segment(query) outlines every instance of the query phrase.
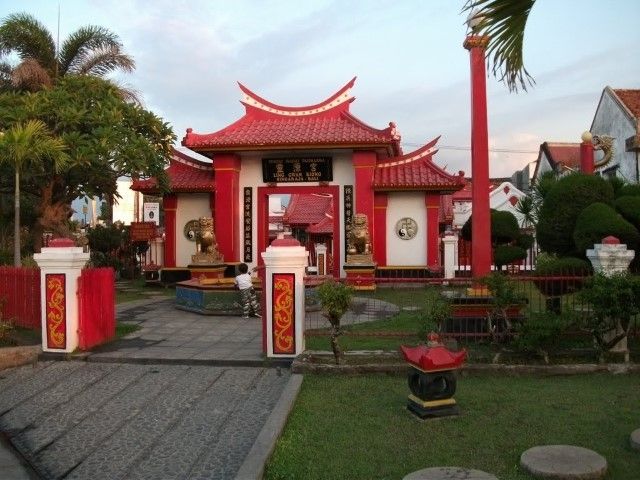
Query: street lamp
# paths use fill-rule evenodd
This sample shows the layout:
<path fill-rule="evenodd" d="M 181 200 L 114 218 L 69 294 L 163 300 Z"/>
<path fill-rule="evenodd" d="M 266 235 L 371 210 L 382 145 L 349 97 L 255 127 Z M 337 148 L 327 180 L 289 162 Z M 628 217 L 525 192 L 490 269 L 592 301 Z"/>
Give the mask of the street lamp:
<path fill-rule="evenodd" d="M 487 113 L 485 52 L 489 42 L 489 36 L 477 34 L 478 28 L 484 18 L 476 12 L 472 12 L 467 20 L 470 31 L 463 44 L 464 48 L 470 51 L 471 81 L 471 145 L 472 167 L 472 276 L 476 278 L 484 276 L 491 272 L 491 228 L 490 224 L 488 136 Z"/>

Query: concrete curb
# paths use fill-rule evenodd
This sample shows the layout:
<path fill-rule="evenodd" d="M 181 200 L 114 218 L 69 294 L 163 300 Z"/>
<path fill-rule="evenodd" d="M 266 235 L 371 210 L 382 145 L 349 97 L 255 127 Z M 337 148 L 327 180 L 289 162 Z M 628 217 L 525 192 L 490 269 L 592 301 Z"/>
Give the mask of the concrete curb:
<path fill-rule="evenodd" d="M 6 347 L 0 348 L 0 371 L 7 369 L 31 363 L 35 364 L 41 351 L 41 345 L 28 345 L 30 346 Z"/>
<path fill-rule="evenodd" d="M 265 465 L 274 450 L 276 442 L 282 431 L 302 385 L 303 375 L 292 374 L 279 399 L 264 425 L 235 477 L 236 480 L 259 480 L 263 478 Z"/>

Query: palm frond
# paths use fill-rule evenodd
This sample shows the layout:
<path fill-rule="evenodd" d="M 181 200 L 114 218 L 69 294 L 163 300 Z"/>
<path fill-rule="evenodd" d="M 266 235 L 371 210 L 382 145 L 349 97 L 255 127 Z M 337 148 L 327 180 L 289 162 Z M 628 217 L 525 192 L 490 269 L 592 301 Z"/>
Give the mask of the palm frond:
<path fill-rule="evenodd" d="M 61 139 L 52 136 L 44 122 L 37 120 L 30 120 L 23 123 L 17 124 L 8 129 L 0 139 L 0 161 L 10 162 L 16 169 L 20 170 L 28 165 L 38 167 L 39 162 L 47 159 L 52 161 L 55 170 L 59 171 L 68 163 L 68 156 L 65 151 L 67 147 Z"/>
<path fill-rule="evenodd" d="M 117 70 L 121 70 L 129 72 L 133 70 L 135 66 L 133 59 L 129 56 L 121 52 L 118 47 L 104 47 L 106 48 L 96 49 L 86 55 L 81 65 L 77 65 L 73 72 L 68 73 L 86 74 L 100 77 Z"/>
<path fill-rule="evenodd" d="M 60 51 L 59 60 L 61 74 L 70 73 L 80 73 L 86 69 L 85 64 L 93 58 L 97 52 L 106 52 L 110 51 L 125 56 L 122 52 L 123 45 L 116 34 L 103 27 L 93 26 L 89 26 L 81 28 L 69 36 L 64 42 Z M 131 71 L 134 66 L 133 61 L 129 57 L 128 62 L 123 62 L 115 67 L 127 71 Z"/>
<path fill-rule="evenodd" d="M 507 85 L 510 91 L 526 90 L 528 86 L 535 85 L 535 81 L 524 66 L 523 51 L 523 45 L 526 23 L 531 10 L 536 0 L 468 0 L 463 8 L 463 12 L 473 12 L 478 17 L 482 17 L 479 25 L 473 30 L 476 35 L 485 35 L 489 37 L 489 44 L 486 52 L 487 58 L 492 65 L 492 74 Z"/>
<path fill-rule="evenodd" d="M 52 36 L 45 26 L 32 16 L 26 13 L 10 14 L 0 26 L 0 52 L 5 53 L 16 52 L 22 60 L 29 58 L 35 59 L 44 69 L 54 72 L 55 68 L 55 44 Z"/>

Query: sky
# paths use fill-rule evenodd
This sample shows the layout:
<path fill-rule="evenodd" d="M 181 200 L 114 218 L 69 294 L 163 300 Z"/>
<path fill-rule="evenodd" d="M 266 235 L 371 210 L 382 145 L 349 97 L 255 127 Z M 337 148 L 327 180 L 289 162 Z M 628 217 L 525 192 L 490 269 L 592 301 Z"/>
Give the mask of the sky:
<path fill-rule="evenodd" d="M 180 143 L 188 127 L 200 134 L 220 130 L 244 115 L 237 81 L 273 103 L 290 106 L 310 105 L 322 101 L 357 75 L 351 112 L 367 124 L 383 130 L 392 121 L 397 124 L 405 154 L 441 135 L 435 162 L 452 173 L 462 170 L 470 174 L 470 87 L 469 54 L 462 46 L 467 30 L 461 0 L 232 0 L 223 1 L 173 0 L 0 0 L 0 19 L 17 12 L 31 13 L 57 37 L 60 10 L 59 38 L 63 40 L 81 26 L 100 25 L 119 35 L 125 50 L 136 61 L 136 71 L 116 79 L 140 92 L 144 105 L 172 125 Z M 526 92 L 512 93 L 489 73 L 487 87 L 491 177 L 506 176 L 536 160 L 539 145 L 545 141 L 579 142 L 582 132 L 589 129 L 604 87 L 640 89 L 640 55 L 636 52 L 640 39 L 640 0 L 538 0 L 532 9 L 525 33 L 524 63 L 537 83 Z"/>

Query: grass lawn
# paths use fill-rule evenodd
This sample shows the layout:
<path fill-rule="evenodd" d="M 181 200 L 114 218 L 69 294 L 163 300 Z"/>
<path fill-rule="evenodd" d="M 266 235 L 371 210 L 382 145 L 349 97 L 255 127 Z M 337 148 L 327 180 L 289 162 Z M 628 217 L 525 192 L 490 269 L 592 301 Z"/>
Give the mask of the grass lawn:
<path fill-rule="evenodd" d="M 640 425 L 640 375 L 586 375 L 567 377 L 512 377 L 468 376 L 459 379 L 456 397 L 461 409 L 461 416 L 420 421 L 405 409 L 408 390 L 405 377 L 381 376 L 339 376 L 307 375 L 286 427 L 267 466 L 265 478 L 270 480 L 391 479 L 396 480 L 413 471 L 432 466 L 456 466 L 479 469 L 495 475 L 502 480 L 532 479 L 519 469 L 519 456 L 530 447 L 546 444 L 570 444 L 593 449 L 605 457 L 609 463 L 608 480 L 636 480 L 640 471 L 640 455 L 629 447 L 629 434 Z"/>
<path fill-rule="evenodd" d="M 159 292 L 167 296 L 173 295 L 173 290 L 162 288 L 156 285 L 145 285 L 144 279 L 141 278 L 133 280 L 122 280 L 117 282 L 116 287 L 116 304 L 119 304 L 139 300 L 144 300 L 156 297 L 155 293 Z"/>

